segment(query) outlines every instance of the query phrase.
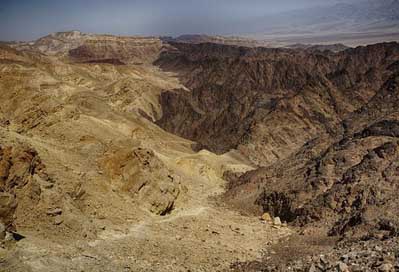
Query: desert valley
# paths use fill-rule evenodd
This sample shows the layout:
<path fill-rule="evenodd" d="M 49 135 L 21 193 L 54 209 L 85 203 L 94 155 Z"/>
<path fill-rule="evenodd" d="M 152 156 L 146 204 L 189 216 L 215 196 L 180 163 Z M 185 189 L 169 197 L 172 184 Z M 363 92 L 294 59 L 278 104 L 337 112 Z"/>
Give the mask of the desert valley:
<path fill-rule="evenodd" d="M 26 271 L 39 272 L 62 271 L 335 271 L 399 271 L 399 43 L 393 27 L 381 34 L 371 35 L 378 25 L 374 22 L 366 31 L 356 33 L 364 38 L 343 39 L 329 27 L 329 38 L 319 43 L 320 36 L 297 40 L 295 32 L 261 39 L 254 36 L 186 35 L 177 37 L 92 34 L 76 31 L 56 32 L 30 42 L 0 42 L 0 271 Z M 399 1 L 392 1 L 391 11 L 395 15 Z"/>

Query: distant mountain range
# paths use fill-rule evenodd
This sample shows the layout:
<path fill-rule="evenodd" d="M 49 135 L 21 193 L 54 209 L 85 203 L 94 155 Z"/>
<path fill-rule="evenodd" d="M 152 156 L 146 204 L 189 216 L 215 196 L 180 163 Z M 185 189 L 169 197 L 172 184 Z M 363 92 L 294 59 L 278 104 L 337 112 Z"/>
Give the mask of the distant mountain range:
<path fill-rule="evenodd" d="M 284 47 L 305 49 L 309 51 L 318 50 L 342 51 L 348 46 L 352 47 L 383 42 L 399 41 L 399 0 L 377 0 L 351 1 L 347 1 L 332 5 L 324 5 L 304 9 L 300 9 L 282 13 L 238 21 L 230 24 L 230 34 L 225 36 L 217 35 L 195 34 L 182 35 L 178 37 L 154 37 L 159 43 L 158 38 L 164 42 L 203 43 L 213 43 L 231 45 L 237 45 L 249 47 Z M 61 48 L 66 52 L 70 49 L 78 47 L 85 41 L 93 39 L 93 35 L 80 33 L 78 30 L 50 35 L 31 43 L 20 43 L 17 47 L 29 48 L 33 46 L 42 51 L 50 51 L 59 52 Z M 315 45 L 328 46 L 328 48 L 319 47 L 311 48 Z M 105 34 L 104 39 L 109 39 Z"/>
<path fill-rule="evenodd" d="M 267 42 L 260 40 L 248 38 L 235 36 L 216 36 L 201 34 L 187 34 L 185 35 L 181 35 L 177 37 L 160 37 L 161 40 L 165 42 L 191 43 L 195 44 L 206 43 L 212 43 L 230 45 L 234 45 L 250 47 L 257 47 L 261 46 L 266 47 L 270 46 Z"/>
<path fill-rule="evenodd" d="M 386 0 L 372 1 L 371 0 L 358 2 L 348 3 L 339 3 L 332 6 L 327 6 L 315 7 L 287 12 L 265 17 L 255 19 L 243 25 L 246 29 L 252 29 L 252 33 L 274 34 L 279 33 L 297 33 L 332 32 L 351 32 L 356 31 L 358 32 L 384 30 L 398 30 L 399 22 L 399 0 Z"/>
<path fill-rule="evenodd" d="M 183 43 L 198 44 L 205 43 L 209 43 L 231 45 L 243 46 L 248 47 L 272 47 L 274 43 L 270 43 L 266 41 L 247 38 L 241 37 L 217 36 L 203 35 L 182 35 L 174 38 L 172 37 L 161 37 L 161 40 L 165 42 Z M 305 50 L 310 52 L 321 51 L 326 51 L 339 52 L 351 48 L 341 43 L 333 44 L 312 44 L 296 43 L 292 44 L 282 45 L 282 47 L 293 49 Z"/>
<path fill-rule="evenodd" d="M 371 44 L 386 41 L 399 41 L 399 0 L 345 0 L 347 1 L 330 5 L 324 4 L 317 6 L 243 20 L 229 21 L 230 33 L 224 36 L 195 35 L 189 34 L 173 38 L 164 36 L 163 40 L 168 41 L 195 43 L 202 43 L 207 42 L 223 44 L 231 44 L 248 46 L 289 47 L 300 44 L 299 47 L 308 49 L 314 45 L 323 45 L 340 44 L 338 48 L 327 48 L 337 52 L 346 48 L 340 45 L 353 46 Z M 318 51 L 324 48 L 317 48 Z"/>

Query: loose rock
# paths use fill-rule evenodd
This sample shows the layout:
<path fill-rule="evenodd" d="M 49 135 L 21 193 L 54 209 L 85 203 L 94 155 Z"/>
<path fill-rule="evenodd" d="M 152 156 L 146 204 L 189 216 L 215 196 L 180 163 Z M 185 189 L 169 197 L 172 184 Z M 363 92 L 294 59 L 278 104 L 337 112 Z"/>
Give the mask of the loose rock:
<path fill-rule="evenodd" d="M 56 209 L 52 209 L 47 211 L 47 215 L 54 216 L 62 214 L 62 209 L 58 208 L 54 208 Z"/>
<path fill-rule="evenodd" d="M 276 226 L 281 226 L 282 224 L 281 219 L 279 217 L 275 217 L 273 221 L 273 224 Z"/>
<path fill-rule="evenodd" d="M 267 222 L 269 223 L 273 222 L 273 220 L 269 213 L 264 213 L 261 218 L 262 220 Z"/>

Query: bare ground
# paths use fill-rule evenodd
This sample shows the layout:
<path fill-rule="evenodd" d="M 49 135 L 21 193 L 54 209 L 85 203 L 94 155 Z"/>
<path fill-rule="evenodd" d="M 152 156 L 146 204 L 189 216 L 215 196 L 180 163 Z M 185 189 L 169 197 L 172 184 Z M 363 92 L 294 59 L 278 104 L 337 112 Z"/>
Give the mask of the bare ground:
<path fill-rule="evenodd" d="M 14 226 L 25 238 L 17 242 L 5 242 L 0 249 L 0 271 L 221 271 L 228 270 L 231 263 L 261 259 L 265 247 L 292 233 L 287 227 L 275 228 L 254 217 L 244 216 L 225 207 L 214 199 L 224 192 L 225 182 L 222 177 L 225 170 L 243 172 L 252 169 L 251 165 L 233 151 L 224 155 L 216 155 L 206 151 L 193 152 L 191 148 L 193 143 L 165 132 L 147 119 L 155 119 L 161 112 L 156 98 L 163 89 L 179 87 L 179 81 L 171 74 L 163 73 L 150 66 L 124 66 L 118 67 L 106 64 L 68 64 L 54 57 L 47 57 L 33 64 L 30 56 L 18 56 L 7 53 L 4 57 L 12 60 L 1 64 L 1 116 L 6 122 L 0 128 L 1 146 L 28 145 L 36 150 L 54 183 L 50 185 L 35 175 L 32 180 L 40 186 L 40 198 L 34 206 L 28 198 L 21 198 L 14 216 Z M 147 204 L 140 201 L 139 193 L 124 190 L 123 175 L 117 179 L 109 176 L 101 163 L 108 153 L 120 150 L 133 150 L 137 148 L 148 150 L 159 164 L 165 165 L 178 185 L 178 195 L 174 201 L 170 215 L 160 216 L 149 211 Z M 155 181 L 148 185 L 151 192 L 163 199 L 163 186 Z M 147 173 L 156 179 L 158 172 L 150 167 Z M 55 214 L 50 213 L 55 209 L 61 210 Z"/>

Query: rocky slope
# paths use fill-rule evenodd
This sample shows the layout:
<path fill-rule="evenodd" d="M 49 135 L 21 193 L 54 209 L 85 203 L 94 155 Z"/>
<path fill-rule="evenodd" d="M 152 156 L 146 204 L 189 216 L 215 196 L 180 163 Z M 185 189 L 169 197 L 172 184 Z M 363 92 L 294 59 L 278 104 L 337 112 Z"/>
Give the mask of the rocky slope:
<path fill-rule="evenodd" d="M 336 271 L 351 271 L 355 269 L 389 269 L 379 271 L 393 271 L 398 268 L 397 257 L 387 258 L 389 244 L 395 244 L 399 230 L 398 203 L 396 199 L 399 189 L 397 182 L 398 141 L 397 136 L 399 80 L 398 60 L 399 56 L 399 45 L 395 42 L 345 50 L 339 53 L 268 49 L 253 49 L 212 45 L 193 46 L 174 44 L 175 50 L 164 54 L 158 63 L 165 69 L 179 72 L 182 79 L 192 92 L 178 90 L 166 92 L 160 96 L 164 114 L 157 124 L 172 132 L 199 142 L 199 147 L 204 147 L 216 152 L 224 152 L 235 147 L 261 167 L 238 177 L 229 173 L 224 176 L 230 180 L 228 192 L 224 196 L 225 201 L 245 213 L 267 213 L 299 227 L 302 235 L 309 238 L 294 237 L 280 245 L 284 250 L 260 263 L 238 264 L 232 268 L 241 271 L 286 271 L 290 270 L 299 271 Z M 360 253 L 355 262 L 343 257 L 345 249 L 338 246 L 321 265 L 316 252 L 333 250 L 327 244 L 307 253 L 317 255 L 313 260 L 295 253 L 301 245 L 306 246 L 305 239 L 314 239 L 321 244 L 329 236 L 336 236 L 355 241 L 347 250 L 358 251 L 362 248 L 375 246 L 387 250 L 380 262 L 376 261 L 372 252 Z M 291 249 L 293 259 L 287 259 L 284 254 Z"/>
<path fill-rule="evenodd" d="M 163 115 L 158 96 L 165 90 L 186 89 L 172 73 L 163 72 L 151 64 L 151 59 L 159 55 L 162 48 L 134 37 L 116 37 L 82 34 L 74 32 L 51 35 L 30 44 L 0 45 L 0 271 L 188 271 L 227 270 L 232 262 L 258 260 L 266 244 L 273 244 L 292 232 L 286 227 L 275 228 L 262 222 L 255 216 L 244 216 L 226 207 L 217 198 L 223 193 L 226 182 L 222 177 L 225 171 L 243 173 L 254 168 L 237 150 L 220 156 L 207 151 L 194 152 L 191 148 L 195 143 L 166 132 L 152 123 Z M 252 234 L 261 233 L 260 239 Z"/>
<path fill-rule="evenodd" d="M 45 167 L 41 162 L 36 151 L 27 147 L 15 146 L 17 147 L 7 146 L 2 146 L 0 149 L 0 187 L 0 219 L 8 231 L 16 231 L 15 225 L 23 222 L 15 222 L 16 216 L 27 212 L 29 207 L 34 208 L 34 213 L 27 215 L 28 218 L 32 216 L 37 216 L 39 209 L 37 205 L 39 201 L 41 193 L 41 182 L 48 186 L 52 186 L 52 181 L 45 171 Z"/>
<path fill-rule="evenodd" d="M 164 69 L 179 72 L 185 85 L 193 92 L 175 91 L 164 92 L 161 96 L 161 103 L 163 107 L 163 116 L 157 123 L 166 130 L 196 141 L 203 147 L 219 153 L 236 148 L 258 165 L 267 165 L 289 156 L 309 140 L 323 132 L 333 135 L 340 128 L 340 123 L 346 116 L 366 103 L 393 73 L 389 68 L 398 60 L 399 47 L 396 42 L 352 49 L 339 53 L 298 51 L 285 49 L 246 48 L 208 44 L 195 45 L 183 44 L 173 44 L 176 49 L 163 54 L 157 63 Z"/>
<path fill-rule="evenodd" d="M 209 43 L 204 44 L 167 42 L 154 38 L 130 37 L 84 34 L 76 31 L 52 34 L 32 43 L 0 44 L 0 270 L 5 271 L 277 271 L 380 269 L 393 272 L 398 267 L 396 249 L 399 227 L 397 195 L 398 191 L 399 125 L 399 44 L 385 43 L 345 50 L 340 52 L 294 49 L 251 48 Z"/>
<path fill-rule="evenodd" d="M 397 196 L 398 192 L 398 150 L 397 127 L 398 117 L 399 71 L 395 62 L 389 69 L 394 73 L 370 101 L 345 119 L 342 123 L 341 133 L 335 138 L 322 135 L 305 145 L 294 155 L 269 167 L 245 174 L 235 181 L 236 187 L 227 194 L 227 198 L 235 205 L 239 204 L 244 192 L 251 192 L 251 197 L 246 197 L 246 201 L 261 206 L 263 211 L 279 216 L 302 227 L 304 236 L 313 237 L 317 232 L 322 235 L 339 236 L 350 242 L 337 245 L 333 250 L 326 250 L 326 256 L 316 255 L 311 259 L 300 257 L 284 264 L 280 264 L 274 267 L 284 270 L 288 267 L 295 267 L 299 270 L 329 271 L 336 269 L 340 271 L 398 271 L 399 261 L 396 247 L 399 227 L 398 206 Z M 243 270 L 250 271 L 251 266 L 273 269 L 273 266 L 264 263 L 259 265 L 252 264 Z M 297 243 L 294 238 L 293 245 Z"/>
<path fill-rule="evenodd" d="M 239 178 L 237 182 L 238 186 L 230 192 L 239 202 L 240 196 L 233 191 L 239 192 L 251 188 L 257 188 L 259 194 L 254 202 L 262 206 L 263 210 L 279 216 L 288 221 L 294 221 L 301 225 L 312 223 L 319 223 L 328 229 L 329 234 L 334 235 L 348 234 L 350 237 L 372 235 L 387 231 L 392 235 L 396 235 L 399 224 L 396 211 L 398 203 L 394 198 L 398 191 L 397 176 L 397 111 L 399 70 L 388 80 L 377 94 L 364 106 L 349 116 L 342 124 L 341 134 L 335 138 L 325 135 L 321 135 L 317 138 L 305 144 L 298 152 L 284 160 L 268 167 L 249 172 Z"/>

